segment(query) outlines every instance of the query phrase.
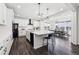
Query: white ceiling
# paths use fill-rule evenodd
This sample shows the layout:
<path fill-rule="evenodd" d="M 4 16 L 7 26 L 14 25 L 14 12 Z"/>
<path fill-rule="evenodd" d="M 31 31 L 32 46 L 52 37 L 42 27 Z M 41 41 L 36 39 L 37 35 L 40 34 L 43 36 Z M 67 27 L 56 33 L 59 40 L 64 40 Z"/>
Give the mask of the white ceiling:
<path fill-rule="evenodd" d="M 6 3 L 7 7 L 10 8 L 14 9 L 15 16 L 17 16 L 25 18 L 29 18 L 30 17 L 34 19 L 38 19 L 38 14 L 37 16 L 38 12 L 38 7 L 37 3 Z M 61 11 L 65 11 L 70 10 L 67 8 L 69 7 L 65 5 L 67 4 L 61 3 L 41 3 L 40 7 L 41 5 L 40 9 L 41 7 L 41 13 L 45 14 L 42 16 L 46 16 L 47 14 L 46 8 L 49 8 L 48 14 L 51 15 L 49 14 L 54 14 Z"/>
<path fill-rule="evenodd" d="M 78 7 L 79 7 L 79 3 L 72 3 L 73 6 Z"/>

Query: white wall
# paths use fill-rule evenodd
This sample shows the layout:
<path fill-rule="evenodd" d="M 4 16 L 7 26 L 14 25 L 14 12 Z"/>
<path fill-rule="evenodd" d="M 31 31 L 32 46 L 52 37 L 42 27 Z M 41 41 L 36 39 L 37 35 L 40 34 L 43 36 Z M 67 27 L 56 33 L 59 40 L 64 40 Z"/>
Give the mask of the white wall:
<path fill-rule="evenodd" d="M 29 22 L 28 23 L 28 19 L 19 18 L 15 18 L 13 22 L 16 23 L 20 24 L 19 25 L 19 36 L 25 36 L 26 34 L 26 30 L 24 29 L 26 29 Z"/>
<path fill-rule="evenodd" d="M 71 11 L 65 11 L 67 12 L 63 12 L 57 15 L 56 15 L 49 19 L 51 24 L 52 24 L 52 29 L 54 27 L 55 29 L 56 23 L 57 21 L 62 22 L 60 21 L 65 21 L 69 20 L 72 21 L 73 19 L 73 12 Z M 59 23 L 57 24 L 61 27 L 64 26 L 62 27 L 70 26 L 71 27 L 72 26 L 71 23 Z M 74 34 L 73 33 L 74 36 L 73 37 L 76 35 Z M 73 41 L 73 39 L 70 40 Z M 71 36 L 71 33 L 70 34 Z"/>
<path fill-rule="evenodd" d="M 14 20 L 14 23 L 18 23 L 20 27 L 21 26 L 27 26 L 28 22 L 29 24 L 28 19 L 16 18 Z"/>
<path fill-rule="evenodd" d="M 77 14 L 75 10 L 73 13 L 72 26 L 72 43 L 76 45 L 78 44 L 77 39 L 77 16 L 76 18 Z"/>
<path fill-rule="evenodd" d="M 6 25 L 0 25 L 0 32 L 5 31 L 5 32 L 10 32 L 12 30 L 12 19 L 14 18 L 12 17 L 13 15 L 11 15 L 11 13 L 9 13 L 9 10 L 7 9 L 7 13 L 6 14 L 7 16 L 6 16 Z M 8 31 L 7 31 L 8 30 Z M 10 31 L 9 30 L 10 30 Z"/>
<path fill-rule="evenodd" d="M 77 31 L 77 42 L 79 46 L 79 8 L 77 8 L 77 15 L 76 13 L 77 17 L 77 27 L 76 25 Z"/>
<path fill-rule="evenodd" d="M 57 21 L 61 22 L 62 21 L 72 20 L 72 12 L 70 11 L 65 11 L 67 12 L 62 12 L 62 13 L 54 16 L 48 19 L 50 20 L 48 21 L 51 25 L 51 28 L 54 29 L 55 29 L 56 23 Z M 70 25 L 71 26 L 70 22 L 69 24 L 64 23 L 62 24 L 58 24 L 61 26 L 69 26 Z"/>
<path fill-rule="evenodd" d="M 55 21 L 62 21 L 71 20 L 72 18 L 72 11 L 67 11 L 65 12 L 60 14 L 56 16 L 55 17 Z"/>
<path fill-rule="evenodd" d="M 69 24 L 68 23 L 68 27 L 70 25 L 71 27 L 71 42 L 76 45 L 79 45 L 79 8 L 77 9 L 76 10 L 76 11 L 71 12 L 67 12 L 60 15 L 56 17 L 55 16 L 55 21 L 64 21 L 68 19 L 72 20 L 71 21 L 71 24 Z M 62 25 L 60 26 L 65 26 L 63 25 Z M 70 15 L 72 16 L 67 16 Z"/>
<path fill-rule="evenodd" d="M 76 45 L 79 45 L 79 8 L 77 8 L 76 11 L 73 11 L 73 15 L 72 24 L 72 43 Z"/>

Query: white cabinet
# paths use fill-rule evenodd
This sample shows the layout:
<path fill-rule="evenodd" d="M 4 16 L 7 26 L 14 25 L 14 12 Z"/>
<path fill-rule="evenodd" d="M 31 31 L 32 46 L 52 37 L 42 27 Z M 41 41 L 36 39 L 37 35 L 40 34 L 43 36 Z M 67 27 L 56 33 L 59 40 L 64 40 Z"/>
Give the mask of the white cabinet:
<path fill-rule="evenodd" d="M 4 53 L 4 51 L 5 47 L 3 42 L 0 42 L 0 55 L 3 55 Z"/>
<path fill-rule="evenodd" d="M 26 37 L 30 42 L 30 32 L 26 31 Z"/>
<path fill-rule="evenodd" d="M 14 20 L 14 14 L 13 9 L 10 9 L 6 8 L 6 12 L 7 10 L 6 14 L 6 18 L 7 22 L 6 20 L 7 25 L 11 25 L 12 23 L 13 18 Z"/>
<path fill-rule="evenodd" d="M 14 13 L 12 9 L 8 9 L 5 5 L 6 4 L 0 3 L 0 25 L 7 25 L 5 26 L 1 26 L 0 31 L 0 55 L 5 55 L 9 54 L 13 41 L 12 34 L 12 21 L 14 18 Z"/>
<path fill-rule="evenodd" d="M 3 27 L 2 30 L 1 30 L 2 32 L 0 33 L 0 35 L 2 35 L 2 37 L 0 36 L 1 41 L 0 41 L 0 55 L 8 55 L 10 51 L 13 42 L 13 38 L 12 38 L 12 21 L 14 17 L 14 13 L 13 13 L 13 10 L 6 8 L 6 11 L 5 12 L 6 12 L 6 14 L 4 13 L 5 14 L 5 17 L 1 19 L 0 17 L 0 24 L 6 24 L 6 26 L 2 26 Z M 2 19 L 5 19 L 5 23 L 3 23 L 1 22 L 2 21 Z M 6 20 L 8 20 L 6 21 Z M 5 37 L 3 38 L 3 37 Z M 1 5 L 1 4 L 0 4 Z M 0 8 L 1 8 L 1 7 Z M 5 10 L 5 9 L 4 9 Z M 1 12 L 1 11 L 0 11 Z M 1 15 L 1 14 L 0 14 Z M 3 17 L 3 16 L 2 17 Z M 7 34 L 6 34 L 7 33 Z"/>
<path fill-rule="evenodd" d="M 11 34 L 6 41 L 7 41 L 5 45 L 6 45 L 6 55 L 8 55 L 10 51 L 13 41 Z"/>
<path fill-rule="evenodd" d="M 10 36 L 6 38 L 6 39 L 1 42 L 0 43 L 0 55 L 8 55 L 10 51 L 13 41 L 12 35 L 10 35 Z"/>
<path fill-rule="evenodd" d="M 26 33 L 25 29 L 20 29 L 19 32 L 19 36 L 25 36 L 26 34 Z"/>
<path fill-rule="evenodd" d="M 1 3 L 0 4 L 0 24 L 6 24 L 6 8 L 5 4 Z"/>

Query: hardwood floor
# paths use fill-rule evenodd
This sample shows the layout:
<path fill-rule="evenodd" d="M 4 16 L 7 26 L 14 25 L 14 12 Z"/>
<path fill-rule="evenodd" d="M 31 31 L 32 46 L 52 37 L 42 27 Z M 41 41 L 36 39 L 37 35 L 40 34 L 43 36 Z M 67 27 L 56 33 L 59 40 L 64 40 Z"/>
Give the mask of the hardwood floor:
<path fill-rule="evenodd" d="M 66 38 L 56 38 L 56 42 L 54 50 L 54 54 L 57 55 L 79 55 L 79 46 L 73 45 L 74 44 L 70 43 L 70 40 Z"/>
<path fill-rule="evenodd" d="M 35 51 L 26 39 L 25 37 L 21 37 L 19 38 L 13 41 L 15 42 L 13 44 L 11 50 L 9 54 L 12 55 L 43 55 L 48 53 L 46 53 L 47 51 L 47 47 L 46 46 L 42 48 L 36 50 Z"/>
<path fill-rule="evenodd" d="M 11 50 L 9 54 L 12 55 L 48 55 L 48 50 L 47 46 L 42 47 L 37 49 L 36 50 L 32 48 L 32 47 L 28 42 L 25 37 L 21 37 L 19 38 L 13 41 L 15 42 L 13 44 Z M 79 55 L 79 46 L 76 46 L 70 43 L 69 40 L 68 40 L 64 38 L 60 39 L 62 38 L 56 38 L 55 41 L 56 41 L 54 50 L 54 54 L 52 55 Z"/>

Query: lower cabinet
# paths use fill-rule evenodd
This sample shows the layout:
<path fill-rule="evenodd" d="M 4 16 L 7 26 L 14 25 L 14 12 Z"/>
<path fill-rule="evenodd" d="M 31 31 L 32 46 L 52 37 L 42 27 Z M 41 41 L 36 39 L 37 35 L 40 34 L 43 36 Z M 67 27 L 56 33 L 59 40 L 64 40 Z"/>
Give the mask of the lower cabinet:
<path fill-rule="evenodd" d="M 19 36 L 25 36 L 26 35 L 26 31 L 24 29 L 20 29 L 22 30 L 19 30 Z"/>
<path fill-rule="evenodd" d="M 30 32 L 26 31 L 26 37 L 30 43 Z"/>
<path fill-rule="evenodd" d="M 0 55 L 8 55 L 10 51 L 13 41 L 12 35 L 11 35 L 5 40 L 4 40 L 0 46 Z"/>
<path fill-rule="evenodd" d="M 4 55 L 5 51 L 4 53 L 5 47 L 3 44 L 3 41 L 1 45 L 0 43 L 0 55 Z"/>
<path fill-rule="evenodd" d="M 34 34 L 32 33 L 30 33 L 30 42 L 33 47 L 34 45 Z"/>
<path fill-rule="evenodd" d="M 7 41 L 6 46 L 6 50 L 7 48 L 6 52 L 7 56 L 9 54 L 13 41 L 12 37 L 10 36 Z"/>
<path fill-rule="evenodd" d="M 26 37 L 28 41 L 29 41 L 32 46 L 34 45 L 34 34 L 27 31 L 26 32 Z"/>

